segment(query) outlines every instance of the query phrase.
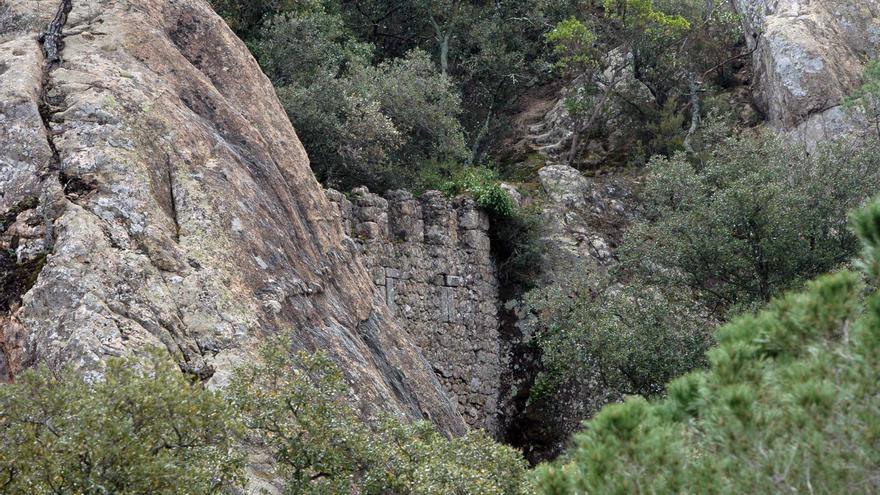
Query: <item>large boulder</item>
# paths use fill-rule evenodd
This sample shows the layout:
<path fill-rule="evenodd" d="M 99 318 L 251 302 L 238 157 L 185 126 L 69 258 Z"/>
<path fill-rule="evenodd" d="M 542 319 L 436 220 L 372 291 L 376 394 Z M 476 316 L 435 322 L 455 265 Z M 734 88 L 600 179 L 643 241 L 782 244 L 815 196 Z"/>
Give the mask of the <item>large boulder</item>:
<path fill-rule="evenodd" d="M 866 60 L 877 56 L 880 49 L 880 0 L 733 0 L 733 5 L 742 17 L 748 40 L 755 52 L 756 100 L 772 124 L 803 139 L 810 144 L 848 129 L 847 114 L 840 107 L 843 99 L 859 82 Z"/>
<path fill-rule="evenodd" d="M 221 386 L 235 365 L 252 358 L 256 345 L 266 336 L 289 329 L 295 348 L 326 350 L 344 370 L 366 415 L 380 409 L 410 418 L 430 418 L 447 434 L 462 433 L 464 423 L 409 335 L 394 322 L 309 168 L 308 159 L 269 82 L 244 46 L 204 0 L 74 0 L 63 28 L 63 44 L 51 46 L 61 36 L 47 36 L 44 47 L 37 38 L 67 0 L 5 0 L 0 6 L 0 373 L 11 380 L 24 368 L 40 363 L 100 376 L 106 359 L 157 345 L 168 350 L 184 371 Z M 61 60 L 46 59 L 58 47 Z"/>

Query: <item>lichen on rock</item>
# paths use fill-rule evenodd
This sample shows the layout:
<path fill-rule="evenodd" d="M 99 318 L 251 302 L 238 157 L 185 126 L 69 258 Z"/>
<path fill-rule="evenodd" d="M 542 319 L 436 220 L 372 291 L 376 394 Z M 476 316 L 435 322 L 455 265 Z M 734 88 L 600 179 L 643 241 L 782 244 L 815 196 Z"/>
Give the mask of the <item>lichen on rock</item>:
<path fill-rule="evenodd" d="M 17 304 L 0 313 L 0 347 L 4 372 L 12 377 L 24 367 L 43 362 L 56 369 L 69 365 L 85 373 L 101 374 L 104 359 L 157 346 L 167 349 L 187 372 L 221 386 L 234 366 L 253 357 L 254 348 L 267 335 L 291 329 L 295 348 L 326 350 L 345 372 L 366 416 L 381 410 L 413 419 L 430 418 L 447 434 L 461 433 L 466 426 L 410 336 L 396 323 L 349 246 L 323 192 L 309 169 L 308 159 L 269 82 L 245 46 L 203 0 L 72 1 L 57 56 L 41 46 L 35 26 L 44 31 L 65 3 L 15 0 L 5 3 L 26 26 L 0 38 L 0 145 L 0 214 L 4 218 L 27 198 L 38 198 L 38 206 L 24 216 L 17 211 L 14 226 L 17 246 L 37 245 L 38 231 L 52 240 L 40 249 L 22 248 L 22 256 L 43 256 L 44 264 Z M 367 339 L 362 332 L 366 321 L 372 330 Z M 382 362 L 378 362 L 375 347 L 382 348 Z"/>

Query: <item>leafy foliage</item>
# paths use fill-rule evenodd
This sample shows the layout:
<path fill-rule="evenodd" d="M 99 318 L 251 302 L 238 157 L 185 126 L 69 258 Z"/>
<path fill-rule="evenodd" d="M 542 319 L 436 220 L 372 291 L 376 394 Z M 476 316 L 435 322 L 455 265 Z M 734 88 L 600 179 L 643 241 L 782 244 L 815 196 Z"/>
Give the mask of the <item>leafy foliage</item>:
<path fill-rule="evenodd" d="M 729 139 L 701 161 L 693 162 L 681 153 L 671 158 L 656 157 L 650 163 L 643 193 L 646 219 L 630 230 L 620 253 L 624 263 L 652 284 L 695 291 L 697 296 L 720 316 L 765 303 L 775 295 L 834 268 L 852 257 L 858 247 L 856 239 L 846 228 L 846 212 L 862 204 L 875 190 L 874 185 L 880 176 L 880 158 L 873 147 L 839 143 L 824 147 L 811 154 L 798 147 L 784 144 L 770 137 Z"/>
<path fill-rule="evenodd" d="M 731 83 L 726 64 L 741 38 L 738 19 L 710 1 L 605 0 L 600 10 L 588 4 L 572 17 L 558 23 L 545 37 L 552 46 L 557 68 L 571 80 L 571 88 L 566 98 L 566 107 L 573 120 L 574 136 L 567 160 L 574 164 L 578 156 L 581 137 L 616 136 L 634 144 L 620 156 L 608 157 L 625 163 L 644 163 L 640 155 L 669 154 L 684 148 L 700 123 L 702 111 L 700 94 L 708 89 L 702 87 L 703 79 L 720 84 Z M 691 130 L 686 131 L 684 123 L 691 121 Z M 624 131 L 620 129 L 621 122 L 628 122 Z"/>
<path fill-rule="evenodd" d="M 449 78 L 438 73 L 424 52 L 414 51 L 401 58 L 373 65 L 373 47 L 354 39 L 339 14 L 328 8 L 319 5 L 310 8 L 272 16 L 263 22 L 258 39 L 252 44 L 263 68 L 274 82 L 280 99 L 309 153 L 314 171 L 322 181 L 344 190 L 361 184 L 380 191 L 410 183 L 419 169 L 411 165 L 434 159 L 462 159 L 466 156 L 464 136 L 458 117 L 460 102 Z"/>
<path fill-rule="evenodd" d="M 517 206 L 508 192 L 501 187 L 501 183 L 496 172 L 492 169 L 487 167 L 474 167 L 446 166 L 442 165 L 427 169 L 421 178 L 424 187 L 435 188 L 448 196 L 471 195 L 479 206 L 485 210 L 497 220 L 512 216 L 516 212 Z"/>
<path fill-rule="evenodd" d="M 482 432 L 473 432 L 459 439 L 447 440 L 428 422 L 409 424 L 386 416 L 370 425 L 359 420 L 340 370 L 325 356 L 288 352 L 289 339 L 283 336 L 273 340 L 263 348 L 261 362 L 243 367 L 237 373 L 231 393 L 233 404 L 242 411 L 248 428 L 259 442 L 272 451 L 276 472 L 285 482 L 285 493 L 296 494 L 379 493 L 446 494 L 525 494 L 525 463 L 515 450 L 496 444 Z"/>
<path fill-rule="evenodd" d="M 220 493 L 224 488 L 242 481 L 243 459 L 236 444 L 238 428 L 232 412 L 223 397 L 192 383 L 170 363 L 156 354 L 145 360 L 117 359 L 110 361 L 102 377 L 86 380 L 74 371 L 56 375 L 44 369 L 22 373 L 17 383 L 0 386 L 0 492 L 39 494 L 199 494 Z"/>
<path fill-rule="evenodd" d="M 599 56 L 596 44 L 598 36 L 576 18 L 572 17 L 559 23 L 545 35 L 546 41 L 554 46 L 553 51 L 557 58 L 556 64 L 559 69 L 566 70 L 584 70 L 595 69 L 599 67 Z"/>
<path fill-rule="evenodd" d="M 491 134 L 499 130 L 501 117 L 513 97 L 539 78 L 545 64 L 541 39 L 545 24 L 540 1 L 483 3 L 439 0 L 389 2 L 382 0 L 343 2 L 332 0 L 212 0 L 216 9 L 248 44 L 275 85 L 287 111 L 311 157 L 314 170 L 321 180 L 343 190 L 359 184 L 380 191 L 411 183 L 423 162 L 453 160 L 471 164 L 482 161 Z"/>
<path fill-rule="evenodd" d="M 526 298 L 526 310 L 533 316 L 524 322 L 541 350 L 543 370 L 533 388 L 533 401 L 548 396 L 568 379 L 577 376 L 596 376 L 613 397 L 634 394 L 650 396 L 662 393 L 665 382 L 705 365 L 703 354 L 712 343 L 705 313 L 684 294 L 671 295 L 648 286 L 633 285 L 621 286 L 612 283 L 610 277 L 597 275 L 588 270 L 575 270 L 569 278 L 557 284 L 530 292 Z"/>
<path fill-rule="evenodd" d="M 0 492 L 44 494 L 198 494 L 223 493 L 243 486 L 245 458 L 249 445 L 271 453 L 273 472 L 282 482 L 284 493 L 310 494 L 362 493 L 512 495 L 529 493 L 525 462 L 517 450 L 497 444 L 483 432 L 472 432 L 462 438 L 447 439 L 428 422 L 407 423 L 387 416 L 371 422 L 361 420 L 340 370 L 324 354 L 290 353 L 288 335 L 275 337 L 262 348 L 260 361 L 238 369 L 225 396 L 193 383 L 157 351 L 147 359 L 112 359 L 104 373 L 86 380 L 74 371 L 58 376 L 45 370 L 25 372 L 17 383 L 0 387 Z"/>
<path fill-rule="evenodd" d="M 846 227 L 846 212 L 861 205 L 874 191 L 880 176 L 880 160 L 875 147 L 836 143 L 810 153 L 767 136 L 727 139 L 705 156 L 692 158 L 680 153 L 670 158 L 656 157 L 649 163 L 641 197 L 644 210 L 640 219 L 629 227 L 619 252 L 621 263 L 607 274 L 596 274 L 594 270 L 573 270 L 571 277 L 527 295 L 528 323 L 541 354 L 542 371 L 535 384 L 535 400 L 550 396 L 568 380 L 581 376 L 597 376 L 617 397 L 628 394 L 657 395 L 670 379 L 706 365 L 703 354 L 712 343 L 711 326 L 741 312 L 756 309 L 784 291 L 798 287 L 808 279 L 841 266 L 855 255 L 860 243 Z"/>
<path fill-rule="evenodd" d="M 873 292 L 862 301 L 863 284 L 858 274 L 846 271 L 822 277 L 808 286 L 806 291 L 782 296 L 757 315 L 744 316 L 721 328 L 717 333 L 718 345 L 708 353 L 711 369 L 683 376 L 668 385 L 668 398 L 651 403 L 639 397 L 606 408 L 576 437 L 574 449 L 560 462 L 540 467 L 536 475 L 539 492 L 550 494 L 585 493 L 757 493 L 772 491 L 800 493 L 875 493 L 878 489 L 880 405 L 877 389 L 880 350 L 880 294 Z M 857 229 L 868 247 L 863 265 L 875 267 L 880 227 L 880 204 L 876 204 L 856 216 Z"/>
<path fill-rule="evenodd" d="M 352 75 L 352 84 L 358 94 L 363 94 L 366 99 L 377 102 L 382 113 L 388 117 L 400 134 L 408 137 L 402 146 L 394 152 L 394 160 L 398 166 L 398 173 L 403 173 L 413 165 L 435 160 L 448 160 L 463 159 L 466 155 L 464 136 L 458 118 L 461 106 L 460 99 L 448 77 L 438 74 L 433 64 L 424 52 L 416 50 L 407 53 L 404 57 L 387 62 L 383 62 L 374 67 L 364 67 Z"/>

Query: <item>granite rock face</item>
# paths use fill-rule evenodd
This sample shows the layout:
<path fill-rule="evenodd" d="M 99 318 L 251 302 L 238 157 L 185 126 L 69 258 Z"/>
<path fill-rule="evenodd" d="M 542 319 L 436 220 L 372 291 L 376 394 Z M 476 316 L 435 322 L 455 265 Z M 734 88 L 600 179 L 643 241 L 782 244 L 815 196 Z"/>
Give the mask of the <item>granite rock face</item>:
<path fill-rule="evenodd" d="M 7 381 L 26 367 L 42 362 L 56 369 L 69 364 L 84 373 L 100 375 L 103 360 L 155 345 L 168 349 L 184 371 L 221 386 L 235 365 L 252 357 L 256 345 L 267 335 L 291 329 L 295 347 L 326 350 L 343 368 L 366 414 L 381 409 L 410 418 L 431 418 L 445 433 L 460 434 L 467 427 L 413 339 L 395 320 L 355 253 L 357 246 L 346 237 L 337 214 L 309 169 L 307 157 L 270 84 L 246 49 L 204 0 L 73 0 L 56 63 L 48 61 L 38 38 L 63 3 L 58 0 L 6 0 L 0 7 L 0 210 L 0 372 Z"/>
<path fill-rule="evenodd" d="M 393 191 L 381 196 L 359 187 L 349 197 L 330 189 L 326 196 L 336 204 L 341 222 L 358 247 L 359 257 L 371 273 L 373 282 L 400 323 L 414 339 L 432 366 L 439 380 L 457 400 L 461 413 L 470 426 L 498 434 L 497 408 L 501 370 L 498 283 L 488 235 L 489 219 L 468 197 L 446 200 L 440 192 L 430 191 L 418 198 L 405 191 Z"/>
<path fill-rule="evenodd" d="M 588 178 L 570 166 L 558 164 L 544 167 L 538 172 L 538 180 L 545 198 L 542 207 L 542 240 L 548 247 L 544 256 L 542 270 L 543 283 L 549 283 L 563 279 L 573 266 L 586 265 L 596 270 L 606 267 L 616 261 L 614 252 L 624 225 L 629 221 L 631 215 L 625 206 L 631 199 L 628 189 L 622 182 L 612 179 Z"/>
<path fill-rule="evenodd" d="M 836 135 L 848 127 L 847 117 L 840 107 L 843 97 L 859 83 L 865 60 L 878 56 L 880 49 L 880 0 L 733 0 L 733 6 L 741 14 L 748 41 L 752 48 L 757 48 L 753 56 L 757 86 L 754 97 L 772 124 L 812 144 L 823 138 Z"/>

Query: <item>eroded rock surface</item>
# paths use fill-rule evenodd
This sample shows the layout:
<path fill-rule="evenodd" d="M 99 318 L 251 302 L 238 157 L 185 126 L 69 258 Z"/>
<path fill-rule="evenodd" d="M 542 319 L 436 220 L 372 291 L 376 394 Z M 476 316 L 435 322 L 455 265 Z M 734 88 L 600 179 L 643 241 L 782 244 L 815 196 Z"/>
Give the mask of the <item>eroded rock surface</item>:
<path fill-rule="evenodd" d="M 538 178 L 544 197 L 542 205 L 542 240 L 548 247 L 544 255 L 542 273 L 545 283 L 562 279 L 573 267 L 587 265 L 595 271 L 608 266 L 616 260 L 614 253 L 624 227 L 630 219 L 631 213 L 627 209 L 627 204 L 632 201 L 631 194 L 623 179 L 607 178 L 588 178 L 572 167 L 564 165 L 549 165 L 538 171 Z"/>
<path fill-rule="evenodd" d="M 842 100 L 859 82 L 865 61 L 878 55 L 880 48 L 880 0 L 734 0 L 735 7 L 742 16 L 748 40 L 752 47 L 758 45 L 754 55 L 756 82 L 755 97 L 771 123 L 811 143 L 836 135 L 848 128 L 847 116 L 840 107 Z"/>
<path fill-rule="evenodd" d="M 101 373 L 103 360 L 151 346 L 165 347 L 186 371 L 220 386 L 236 364 L 251 358 L 257 343 L 267 335 L 291 329 L 295 347 L 326 350 L 344 369 L 366 414 L 378 407 L 411 418 L 430 418 L 446 433 L 461 433 L 466 426 L 414 342 L 394 320 L 346 237 L 330 203 L 311 173 L 305 153 L 270 85 L 245 47 L 203 0 L 73 0 L 56 63 L 49 61 L 37 37 L 55 16 L 60 1 L 6 0 L 0 42 L 0 260 L 4 296 L 0 308 L 0 372 L 9 380 L 26 367 L 43 362 L 56 369 L 69 364 L 86 373 Z"/>

